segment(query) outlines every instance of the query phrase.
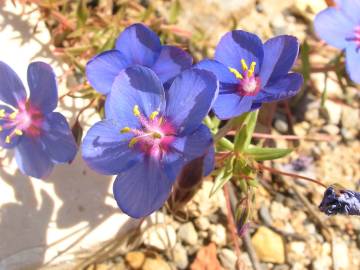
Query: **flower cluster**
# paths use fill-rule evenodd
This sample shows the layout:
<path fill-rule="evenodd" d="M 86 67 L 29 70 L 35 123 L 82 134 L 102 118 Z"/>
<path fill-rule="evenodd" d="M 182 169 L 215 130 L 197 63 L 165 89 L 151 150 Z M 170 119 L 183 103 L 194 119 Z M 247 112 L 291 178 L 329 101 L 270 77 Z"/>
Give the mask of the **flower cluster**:
<path fill-rule="evenodd" d="M 331 45 L 346 52 L 346 68 L 349 75 L 352 80 L 357 83 L 360 83 L 360 5 L 360 0 L 337 0 L 337 7 L 330 7 L 319 13 L 316 17 L 314 23 L 315 29 L 320 38 L 324 40 Z"/>
<path fill-rule="evenodd" d="M 262 102 L 268 102 L 288 98 L 296 94 L 303 81 L 302 76 L 296 73 L 288 73 L 297 57 L 300 46 L 295 37 L 281 36 L 263 44 L 257 36 L 243 31 L 232 31 L 223 37 L 216 49 L 215 60 L 204 60 L 191 68 L 192 58 L 182 50 L 171 46 L 161 46 L 159 39 L 151 30 L 141 24 L 134 24 L 125 29 L 116 41 L 116 49 L 99 54 L 89 61 L 86 69 L 89 82 L 99 92 L 107 95 L 105 105 L 105 119 L 95 124 L 85 136 L 82 146 L 83 158 L 91 168 L 103 174 L 117 175 L 113 188 L 114 196 L 120 208 L 129 215 L 136 218 L 146 216 L 161 207 L 169 196 L 175 180 L 179 179 L 178 187 L 186 186 L 186 191 L 178 189 L 173 197 L 185 202 L 192 191 L 191 186 L 197 186 L 202 173 L 208 174 L 211 170 L 214 158 L 214 151 L 210 130 L 201 122 L 212 108 L 220 119 L 228 119 L 259 108 Z M 205 165 L 204 169 L 193 174 L 189 172 L 190 164 Z"/>

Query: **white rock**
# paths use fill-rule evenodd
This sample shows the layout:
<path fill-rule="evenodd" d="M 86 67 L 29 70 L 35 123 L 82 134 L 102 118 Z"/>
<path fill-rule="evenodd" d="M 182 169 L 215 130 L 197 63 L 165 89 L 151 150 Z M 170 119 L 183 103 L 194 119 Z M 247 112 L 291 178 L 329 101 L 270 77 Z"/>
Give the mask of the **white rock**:
<path fill-rule="evenodd" d="M 146 246 L 156 248 L 160 250 L 165 250 L 169 248 L 173 248 L 175 246 L 177 239 L 175 229 L 170 225 L 161 224 L 157 224 L 157 225 L 152 226 L 146 230 L 145 231 L 142 237 L 143 237 L 143 241 Z"/>
<path fill-rule="evenodd" d="M 174 248 L 174 262 L 177 268 L 180 269 L 186 269 L 186 268 L 188 265 L 188 256 L 185 248 L 179 243 L 177 243 Z"/>
<path fill-rule="evenodd" d="M 178 235 L 180 239 L 181 240 L 187 244 L 191 245 L 195 245 L 197 243 L 198 239 L 198 235 L 195 229 L 193 224 L 190 222 L 188 222 L 180 226 L 178 233 Z"/>
<path fill-rule="evenodd" d="M 327 100 L 324 105 L 325 109 L 326 115 L 325 115 L 327 119 L 329 124 L 338 125 L 340 122 L 342 110 L 342 106 L 330 100 Z"/>
<path fill-rule="evenodd" d="M 222 266 L 224 266 L 225 269 L 231 270 L 235 270 L 236 268 L 237 257 L 234 251 L 224 248 L 225 249 L 221 249 L 219 254 L 219 258 L 221 262 Z"/>
<path fill-rule="evenodd" d="M 226 243 L 226 230 L 224 226 L 220 224 L 216 224 L 218 225 L 214 225 L 210 226 L 210 230 L 211 238 L 210 236 L 211 241 L 218 245 L 219 246 L 224 246 Z"/>
<path fill-rule="evenodd" d="M 335 239 L 334 242 L 333 247 L 334 267 L 335 270 L 343 270 L 350 269 L 349 252 L 347 245 L 343 240 L 339 239 Z"/>
<path fill-rule="evenodd" d="M 209 220 L 205 217 L 200 217 L 196 219 L 195 220 L 194 222 L 196 227 L 200 230 L 205 231 L 209 229 L 210 225 L 210 224 Z"/>

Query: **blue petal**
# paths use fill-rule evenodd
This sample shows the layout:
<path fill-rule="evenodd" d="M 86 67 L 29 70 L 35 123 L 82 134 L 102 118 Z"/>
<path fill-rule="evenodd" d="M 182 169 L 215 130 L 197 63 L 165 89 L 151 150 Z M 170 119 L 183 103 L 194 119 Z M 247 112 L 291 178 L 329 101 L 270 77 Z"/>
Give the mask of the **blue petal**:
<path fill-rule="evenodd" d="M 24 136 L 23 135 L 15 150 L 15 156 L 17 164 L 20 170 L 23 174 L 37 178 L 44 178 L 48 176 L 51 172 L 54 165 L 50 158 L 48 154 L 43 148 L 41 143 L 39 140 Z"/>
<path fill-rule="evenodd" d="M 116 42 L 116 49 L 120 51 L 127 59 L 131 64 L 137 64 L 146 66 L 151 67 L 159 56 L 161 49 L 161 45 L 159 37 L 150 29 L 144 25 L 138 23 L 132 25 L 128 27 L 121 33 Z"/>
<path fill-rule="evenodd" d="M 213 170 L 214 170 L 215 164 L 215 150 L 214 145 L 211 145 L 204 159 L 204 168 L 203 175 L 206 176 L 210 175 Z"/>
<path fill-rule="evenodd" d="M 96 56 L 89 61 L 86 66 L 86 75 L 89 82 L 97 91 L 103 94 L 108 94 L 111 90 L 112 85 L 115 80 L 115 78 L 119 73 L 122 70 L 129 66 L 128 60 L 126 58 L 122 53 L 116 50 L 111 50 L 102 53 Z"/>
<path fill-rule="evenodd" d="M 16 136 L 12 137 L 10 143 L 6 143 L 5 140 L 7 136 L 11 134 L 14 130 L 15 127 L 6 128 L 6 123 L 9 121 L 2 119 L 0 119 L 0 126 L 2 127 L 2 131 L 0 133 L 0 147 L 8 149 L 13 148 L 17 145 L 21 136 Z M 2 105 L 0 105 L 0 110 L 4 110 L 6 114 L 10 114 L 14 111 L 12 109 L 6 106 Z"/>
<path fill-rule="evenodd" d="M 0 62 L 0 80 L 1 84 L 0 91 L 0 100 L 15 107 L 17 107 L 19 102 L 27 100 L 26 99 L 26 92 L 24 87 L 20 79 L 16 73 L 5 63 L 1 61 Z"/>
<path fill-rule="evenodd" d="M 303 76 L 298 73 L 291 73 L 284 76 L 274 81 L 270 81 L 267 86 L 260 91 L 256 97 L 255 103 L 268 102 L 277 101 L 289 98 L 297 94 L 301 87 L 303 83 Z"/>
<path fill-rule="evenodd" d="M 90 168 L 102 174 L 111 175 L 120 173 L 135 165 L 141 157 L 140 153 L 136 152 L 135 148 L 129 148 L 129 141 L 133 136 L 130 134 L 121 134 L 120 131 L 121 128 L 117 126 L 111 120 L 105 120 L 97 123 L 90 128 L 83 141 L 82 146 L 82 154 L 83 158 Z"/>
<path fill-rule="evenodd" d="M 238 30 L 233 31 L 229 32 L 222 37 L 219 43 L 216 48 L 215 55 L 215 59 L 220 62 L 224 64 L 228 67 L 234 68 L 239 71 L 242 71 L 241 59 L 244 59 L 249 66 L 253 61 L 257 63 L 255 69 L 255 73 L 257 74 L 262 64 L 264 54 L 262 42 L 256 35 L 244 31 Z"/>
<path fill-rule="evenodd" d="M 216 98 L 218 91 L 218 82 L 214 74 L 205 70 L 194 69 L 190 69 L 183 72 L 178 76 L 176 77 L 167 94 L 166 119 L 176 128 L 179 135 L 191 134 L 193 132 L 198 128 L 204 118 L 208 113 L 215 98 Z"/>
<path fill-rule="evenodd" d="M 315 30 L 319 37 L 324 40 L 329 44 L 340 49 L 345 48 L 349 43 L 345 38 L 350 37 L 355 27 L 355 25 L 344 13 L 339 10 L 335 8 L 327 8 L 316 16 L 314 23 Z"/>
<path fill-rule="evenodd" d="M 294 64 L 298 55 L 299 51 L 299 44 L 298 39 L 292 36 L 282 35 L 268 40 L 264 45 L 264 58 L 262 66 L 260 73 L 262 87 L 266 85 L 269 80 L 273 80 L 279 77 L 281 77 L 287 74 Z"/>
<path fill-rule="evenodd" d="M 355 46 L 351 46 L 347 48 L 346 49 L 346 69 L 351 79 L 352 80 L 357 83 L 360 84 L 360 52 Z"/>
<path fill-rule="evenodd" d="M 227 67 L 221 63 L 215 60 L 210 60 L 206 59 L 201 61 L 194 67 L 201 69 L 207 70 L 211 72 L 216 76 L 219 81 L 219 94 L 233 92 L 235 92 L 239 83 L 239 82 L 235 75 L 229 71 L 228 67 Z"/>
<path fill-rule="evenodd" d="M 162 83 L 170 85 L 175 76 L 176 76 L 182 71 L 191 67 L 192 63 L 192 57 L 186 52 L 179 48 L 172 46 L 163 46 L 160 54 L 154 65 L 151 68 L 158 76 Z"/>
<path fill-rule="evenodd" d="M 120 72 L 114 83 L 111 91 L 107 98 L 105 106 L 106 119 L 113 119 L 123 126 L 135 127 L 139 123 L 138 119 L 134 116 L 133 111 L 134 106 L 137 105 L 140 111 L 144 116 L 149 117 L 152 112 L 157 111 L 162 113 L 165 106 L 165 93 L 162 84 L 154 72 L 148 68 L 139 66 L 133 66 L 135 67 L 130 67 Z"/>
<path fill-rule="evenodd" d="M 44 132 L 40 139 L 44 146 L 46 152 L 47 152 L 54 163 L 64 163 L 71 162 L 75 157 L 77 150 L 77 146 L 75 140 L 68 124 L 64 116 L 57 112 L 52 113 L 47 115 L 46 120 L 44 124 L 43 131 Z"/>
<path fill-rule="evenodd" d="M 259 103 L 255 103 L 255 100 L 252 104 L 251 109 L 250 111 L 254 111 L 257 110 L 261 108 L 262 104 L 261 102 Z"/>
<path fill-rule="evenodd" d="M 164 204 L 170 193 L 173 182 L 168 179 L 165 174 L 158 161 L 152 159 L 147 156 L 144 160 L 123 173 L 117 176 L 113 186 L 113 193 L 118 205 L 123 212 L 134 218 L 140 218 L 146 216 L 159 209 Z"/>
<path fill-rule="evenodd" d="M 223 120 L 232 118 L 233 117 L 239 116 L 244 113 L 250 111 L 252 105 L 252 101 L 256 98 L 253 96 L 242 96 L 236 93 L 228 93 L 224 94 L 220 94 L 217 98 L 214 104 L 213 109 L 214 113 L 216 114 L 218 118 Z"/>
<path fill-rule="evenodd" d="M 346 16 L 350 18 L 354 24 L 358 25 L 360 21 L 360 1 L 358 0 L 341 0 L 343 1 L 338 1 L 339 8 L 346 14 Z"/>
<path fill-rule="evenodd" d="M 30 100 L 32 105 L 39 109 L 44 113 L 48 113 L 53 111 L 57 106 L 58 93 L 57 86 L 56 77 L 51 66 L 45 63 L 41 62 L 34 62 L 29 65 L 27 73 L 27 78 L 30 91 Z"/>
<path fill-rule="evenodd" d="M 187 136 L 180 137 L 176 137 L 172 143 L 169 152 L 165 154 L 162 161 L 166 175 L 170 180 L 175 181 L 176 178 L 184 165 L 197 158 L 204 156 L 208 151 L 213 142 L 211 133 L 208 127 L 202 124 L 193 132 L 193 133 Z"/>

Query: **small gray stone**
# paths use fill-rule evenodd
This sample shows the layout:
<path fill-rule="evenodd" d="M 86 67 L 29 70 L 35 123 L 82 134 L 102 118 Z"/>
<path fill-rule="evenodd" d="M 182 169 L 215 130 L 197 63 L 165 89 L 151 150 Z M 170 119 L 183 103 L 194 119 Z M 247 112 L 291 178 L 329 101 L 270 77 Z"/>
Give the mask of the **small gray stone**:
<path fill-rule="evenodd" d="M 178 235 L 180 239 L 181 240 L 185 243 L 190 245 L 194 245 L 197 243 L 198 239 L 198 235 L 195 229 L 193 224 L 191 222 L 187 222 L 179 227 Z"/>
<path fill-rule="evenodd" d="M 186 269 L 188 265 L 189 261 L 188 260 L 188 256 L 185 248 L 179 243 L 177 243 L 174 248 L 174 262 L 177 268 L 180 269 Z"/>
<path fill-rule="evenodd" d="M 231 270 L 235 270 L 236 268 L 237 257 L 234 251 L 224 248 L 225 249 L 221 249 L 219 254 L 219 258 L 221 262 L 222 266 L 224 266 L 225 269 Z"/>
<path fill-rule="evenodd" d="M 325 126 L 320 130 L 326 133 L 331 135 L 335 135 L 339 134 L 340 130 L 340 128 L 339 127 L 335 125 L 330 125 L 330 124 Z"/>
<path fill-rule="evenodd" d="M 283 119 L 280 118 L 275 120 L 274 126 L 278 132 L 279 131 L 281 133 L 287 133 L 288 131 L 288 126 L 287 122 Z"/>

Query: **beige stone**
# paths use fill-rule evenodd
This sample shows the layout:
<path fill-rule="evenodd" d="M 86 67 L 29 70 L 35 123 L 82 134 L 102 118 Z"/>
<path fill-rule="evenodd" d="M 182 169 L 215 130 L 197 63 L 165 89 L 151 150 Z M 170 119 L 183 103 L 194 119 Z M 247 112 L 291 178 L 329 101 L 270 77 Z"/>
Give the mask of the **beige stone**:
<path fill-rule="evenodd" d="M 145 260 L 145 255 L 143 252 L 135 251 L 133 252 L 128 252 L 130 253 L 126 254 L 125 259 L 129 266 L 134 269 L 139 269 L 143 264 Z"/>
<path fill-rule="evenodd" d="M 281 264 L 285 262 L 284 245 L 282 237 L 266 227 L 261 226 L 252 238 L 252 243 L 260 260 L 264 262 L 275 263 Z"/>

